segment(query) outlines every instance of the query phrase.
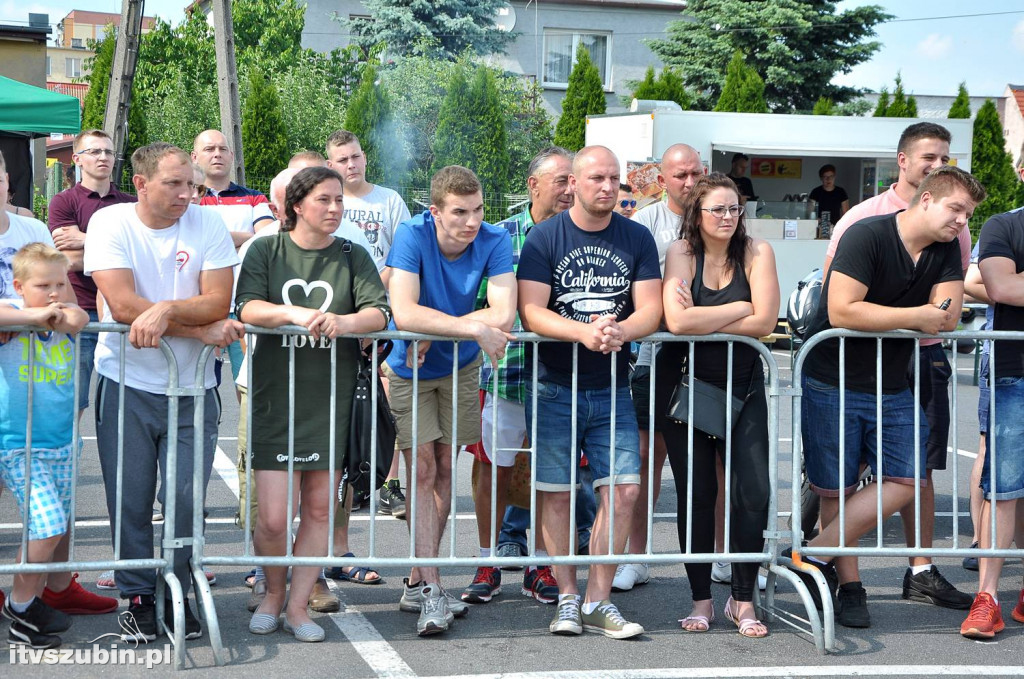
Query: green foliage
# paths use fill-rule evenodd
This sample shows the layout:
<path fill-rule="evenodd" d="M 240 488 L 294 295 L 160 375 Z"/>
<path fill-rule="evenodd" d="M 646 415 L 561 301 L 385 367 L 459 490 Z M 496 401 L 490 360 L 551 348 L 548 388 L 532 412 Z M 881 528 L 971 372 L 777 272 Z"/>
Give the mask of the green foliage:
<path fill-rule="evenodd" d="M 276 89 L 258 69 L 249 75 L 249 93 L 242 111 L 242 133 L 243 155 L 247 174 L 262 178 L 273 177 L 287 166 L 290 155 L 279 95 Z"/>
<path fill-rule="evenodd" d="M 880 92 L 879 98 L 873 113 L 873 117 L 884 117 L 891 103 L 889 94 L 887 88 L 883 87 Z"/>
<path fill-rule="evenodd" d="M 423 0 L 364 0 L 363 5 L 370 17 L 349 19 L 335 15 L 334 19 L 339 21 L 351 31 L 355 43 L 367 50 L 380 43 L 385 43 L 390 55 L 421 55 L 453 61 L 468 49 L 478 55 L 504 53 L 505 47 L 517 37 L 518 33 L 505 32 L 495 27 L 493 20 L 499 9 L 505 6 L 505 0 L 445 0 L 441 2 L 427 2 Z"/>
<path fill-rule="evenodd" d="M 765 79 L 765 98 L 772 111 L 809 111 L 820 96 L 830 97 L 834 102 L 845 102 L 857 95 L 857 90 L 832 84 L 833 77 L 871 59 L 881 44 L 871 39 L 875 34 L 874 27 L 892 17 L 877 5 L 866 5 L 837 12 L 834 0 L 689 0 L 684 11 L 687 18 L 670 22 L 666 38 L 645 41 L 665 64 L 681 68 L 689 91 L 700 93 L 697 106 L 710 109 L 719 98 L 726 79 L 723 67 L 737 49 L 746 55 L 748 64 Z"/>
<path fill-rule="evenodd" d="M 395 186 L 401 184 L 406 172 L 406 158 L 402 151 L 398 133 L 400 125 L 395 117 L 389 95 L 380 84 L 376 67 L 368 63 L 364 68 L 360 83 L 350 103 L 343 126 L 358 137 L 367 158 L 367 179 L 371 182 Z"/>
<path fill-rule="evenodd" d="M 103 125 L 109 87 L 112 71 L 112 64 L 116 40 L 116 33 L 108 26 L 106 35 L 103 40 L 90 44 L 90 48 L 94 51 L 94 56 L 86 61 L 84 68 L 90 72 L 86 77 L 89 87 L 84 101 L 82 117 L 82 129 L 102 129 Z"/>
<path fill-rule="evenodd" d="M 959 86 L 957 95 L 947 115 L 951 119 L 969 119 L 971 116 L 970 101 L 966 86 L 966 82 L 961 82 Z"/>
<path fill-rule="evenodd" d="M 913 95 L 909 95 L 907 99 L 907 117 L 914 118 L 918 117 L 918 112 L 916 99 Z"/>
<path fill-rule="evenodd" d="M 343 126 L 345 115 L 345 103 L 349 97 L 344 85 L 339 83 L 331 68 L 329 59 L 301 58 L 288 71 L 273 76 L 280 95 L 281 111 L 287 136 L 288 149 L 292 153 L 306 149 L 323 151 L 326 139 L 335 130 Z"/>
<path fill-rule="evenodd" d="M 676 69 L 669 67 L 664 68 L 656 79 L 654 67 L 649 65 L 643 80 L 627 82 L 632 90 L 632 95 L 623 98 L 623 103 L 628 105 L 632 99 L 645 100 L 674 101 L 684 110 L 689 110 L 693 105 L 693 97 L 687 92 L 682 74 Z"/>
<path fill-rule="evenodd" d="M 977 206 L 971 221 L 971 229 L 975 238 L 988 217 L 1018 207 L 1019 179 L 1014 171 L 1011 155 L 1005 151 L 1005 141 L 997 110 L 991 99 L 986 101 L 979 110 L 974 122 L 971 165 L 973 174 L 985 187 L 988 193 L 987 199 Z"/>
<path fill-rule="evenodd" d="M 216 84 L 211 82 L 200 85 L 189 83 L 186 75 L 180 72 L 171 72 L 166 81 L 161 84 L 159 99 L 144 105 L 149 129 L 148 141 L 166 141 L 191 152 L 194 138 L 201 132 L 207 129 L 220 129 L 219 99 Z M 242 88 L 242 94 L 248 94 Z"/>
<path fill-rule="evenodd" d="M 823 96 L 818 99 L 812 111 L 812 115 L 827 115 L 825 116 L 837 115 L 836 109 L 833 100 Z"/>
<path fill-rule="evenodd" d="M 887 88 L 883 87 L 874 113 L 874 117 L 914 118 L 918 115 L 916 99 L 911 95 L 906 95 L 903 85 L 901 74 L 898 72 L 895 79 L 895 88 L 890 99 Z"/>
<path fill-rule="evenodd" d="M 872 109 L 871 104 L 867 99 L 861 98 L 846 103 L 838 104 L 835 108 L 835 115 L 848 116 L 864 116 Z"/>
<path fill-rule="evenodd" d="M 719 111 L 765 113 L 769 112 L 765 99 L 765 86 L 764 82 L 754 68 L 746 65 L 744 57 L 738 49 L 734 54 L 727 68 L 726 80 L 721 92 L 719 100 L 714 110 Z"/>
<path fill-rule="evenodd" d="M 588 51 L 581 42 L 576 51 L 575 62 L 569 76 L 567 89 L 562 104 L 562 114 L 556 126 L 554 143 L 575 152 L 585 145 L 586 116 L 604 113 L 607 107 L 600 75 L 597 67 L 593 62 Z"/>

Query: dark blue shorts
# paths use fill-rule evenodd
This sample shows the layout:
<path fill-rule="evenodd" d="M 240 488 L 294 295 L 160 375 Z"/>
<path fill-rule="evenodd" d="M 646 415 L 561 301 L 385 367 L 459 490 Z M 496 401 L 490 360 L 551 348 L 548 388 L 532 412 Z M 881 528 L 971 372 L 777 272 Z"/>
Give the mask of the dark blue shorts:
<path fill-rule="evenodd" d="M 981 485 L 987 500 L 1010 500 L 1024 497 L 1024 420 L 1021 416 L 1024 411 L 1024 377 L 996 378 L 994 385 L 995 395 L 994 429 L 986 439 L 986 457 L 982 472 Z M 993 495 L 992 472 L 992 438 L 995 446 L 995 491 Z"/>
<path fill-rule="evenodd" d="M 981 355 L 980 361 L 978 382 L 979 396 L 978 409 L 979 431 L 981 435 L 986 435 L 989 428 L 990 396 L 990 392 L 988 384 L 989 370 L 989 354 L 986 352 Z"/>
<path fill-rule="evenodd" d="M 877 443 L 876 394 L 845 390 L 844 460 L 840 458 L 840 427 L 839 388 L 805 376 L 802 385 L 801 411 L 803 448 L 807 477 L 814 491 L 823 497 L 838 497 L 840 492 L 840 467 L 844 470 L 842 490 L 847 496 L 856 490 L 861 462 L 870 467 L 877 479 L 913 485 L 915 477 L 915 438 L 914 417 L 915 407 L 919 410 L 918 447 L 919 476 L 921 485 L 926 485 L 926 445 L 928 438 L 928 426 L 925 414 L 915 403 L 914 396 L 909 389 L 893 394 L 882 394 L 882 468 L 878 470 Z"/>

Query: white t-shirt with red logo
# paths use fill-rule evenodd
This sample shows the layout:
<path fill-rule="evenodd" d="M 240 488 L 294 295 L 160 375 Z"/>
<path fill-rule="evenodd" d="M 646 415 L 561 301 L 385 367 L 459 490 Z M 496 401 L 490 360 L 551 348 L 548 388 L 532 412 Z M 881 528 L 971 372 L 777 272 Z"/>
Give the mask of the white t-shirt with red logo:
<path fill-rule="evenodd" d="M 118 269 L 132 270 L 137 295 L 153 302 L 188 299 L 200 294 L 200 273 L 206 271 L 232 267 L 240 263 L 231 239 L 221 217 L 215 212 L 190 205 L 184 215 L 172 226 L 162 229 L 148 228 L 138 217 L 135 203 L 110 206 L 96 212 L 89 224 L 84 250 L 84 272 L 89 275 L 96 271 Z M 157 394 L 166 393 L 168 371 L 167 362 L 159 349 L 136 349 L 127 344 L 125 355 L 125 386 Z M 165 337 L 177 360 L 180 387 L 193 387 L 198 359 L 203 346 L 198 340 L 178 337 Z M 95 355 L 97 373 L 115 381 L 119 379 L 120 333 L 100 333 Z M 207 363 L 204 388 L 213 388 L 216 383 L 211 360 Z M 105 305 L 102 322 L 114 322 L 109 306 Z"/>

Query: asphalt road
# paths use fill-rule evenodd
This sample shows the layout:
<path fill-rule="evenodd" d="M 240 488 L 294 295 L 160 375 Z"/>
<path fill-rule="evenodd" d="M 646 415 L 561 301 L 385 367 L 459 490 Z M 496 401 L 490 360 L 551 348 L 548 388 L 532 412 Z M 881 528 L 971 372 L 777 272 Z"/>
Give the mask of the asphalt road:
<path fill-rule="evenodd" d="M 224 677 L 276 676 L 389 677 L 584 677 L 630 679 L 635 677 L 864 676 L 1024 676 L 1024 627 L 1009 618 L 1009 608 L 1023 577 L 1019 560 L 1006 564 L 1002 584 L 1007 630 L 993 643 L 968 642 L 957 634 L 965 613 L 900 600 L 904 559 L 876 558 L 861 562 L 873 623 L 866 631 L 837 627 L 837 652 L 820 656 L 808 637 L 777 622 L 770 622 L 771 636 L 762 640 L 742 639 L 720 613 L 730 590 L 722 584 L 713 588 L 718 617 L 707 634 L 682 633 L 676 621 L 689 612 L 690 590 L 682 564 L 654 567 L 650 584 L 613 596 L 626 618 L 642 623 L 648 632 L 636 640 L 614 641 L 592 634 L 571 638 L 551 636 L 546 629 L 554 610 L 520 594 L 521 572 L 503 572 L 503 593 L 488 604 L 476 606 L 446 634 L 424 639 L 416 635 L 414 615 L 398 611 L 402 569 L 381 569 L 386 582 L 375 586 L 340 583 L 335 589 L 347 608 L 344 612 L 316 617 L 328 632 L 325 643 L 305 646 L 282 632 L 265 637 L 249 635 L 243 567 L 217 567 L 214 599 L 229 663 L 215 668 L 208 637 L 188 643 L 188 673 Z M 98 559 L 110 556 L 109 533 L 94 439 L 87 437 L 78 493 L 78 555 Z M 236 505 L 230 471 L 216 472 L 209 486 L 208 555 L 240 555 L 243 535 L 232 523 Z M 959 511 L 967 513 L 966 487 L 976 441 L 977 390 L 971 386 L 971 357 L 960 357 L 959 384 Z M 461 457 L 458 471 L 457 554 L 470 557 L 476 553 L 468 455 Z M 676 499 L 668 468 L 655 520 L 655 552 L 679 552 L 673 515 Z M 153 669 L 122 664 L 62 665 L 61 676 L 147 676 L 173 673 L 167 653 Z M 85 650 L 90 640 L 119 628 L 115 614 L 77 618 L 65 637 L 65 648 Z M 952 471 L 937 475 L 938 514 L 935 545 L 949 545 L 952 537 Z M 9 492 L 0 497 L 0 561 L 13 561 L 21 537 Z M 409 549 L 405 523 L 385 516 L 377 524 L 378 553 L 393 556 Z M 233 396 L 225 391 L 220 466 L 229 469 L 235 458 L 237 410 Z M 3 677 L 54 676 L 52 665 L 28 664 L 13 654 L 0 653 Z M 958 559 L 938 559 L 939 568 L 959 589 L 974 591 L 976 574 L 962 570 Z M 790 420 L 788 403 L 782 413 L 779 477 L 784 486 L 790 477 Z M 355 553 L 366 554 L 369 519 L 365 510 L 354 514 L 351 531 Z M 444 586 L 456 593 L 471 581 L 472 569 L 446 570 Z M 902 529 L 897 519 L 885 524 L 887 546 L 902 544 Z M 798 611 L 797 598 L 788 585 L 780 584 L 778 599 L 788 610 Z M 788 351 L 775 351 L 784 380 L 788 380 Z M 134 652 L 144 663 L 146 650 L 162 651 L 167 640 Z M 83 434 L 92 437 L 91 411 L 83 420 Z M 959 525 L 961 540 L 970 542 L 970 524 Z M 780 490 L 780 508 L 788 510 L 789 491 Z M 97 573 L 82 573 L 82 581 L 92 588 Z M 0 587 L 8 591 L 12 577 L 0 574 Z"/>

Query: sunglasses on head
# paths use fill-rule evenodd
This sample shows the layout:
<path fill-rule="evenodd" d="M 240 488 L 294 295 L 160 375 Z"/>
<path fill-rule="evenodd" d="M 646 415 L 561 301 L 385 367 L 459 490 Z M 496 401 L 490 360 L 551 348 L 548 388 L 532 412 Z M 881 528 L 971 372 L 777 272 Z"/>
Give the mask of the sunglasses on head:
<path fill-rule="evenodd" d="M 629 207 L 634 209 L 637 203 L 637 202 L 634 198 L 633 200 L 620 200 L 620 208 L 625 208 Z"/>

